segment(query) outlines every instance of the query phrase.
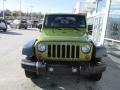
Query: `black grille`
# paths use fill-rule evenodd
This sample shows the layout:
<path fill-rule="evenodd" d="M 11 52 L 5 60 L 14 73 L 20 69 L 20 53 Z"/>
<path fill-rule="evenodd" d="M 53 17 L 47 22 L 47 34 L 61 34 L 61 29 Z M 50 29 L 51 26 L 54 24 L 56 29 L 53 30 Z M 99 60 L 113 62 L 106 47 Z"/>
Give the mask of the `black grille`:
<path fill-rule="evenodd" d="M 80 54 L 80 46 L 76 45 L 48 45 L 48 57 L 53 58 L 79 58 Z"/>

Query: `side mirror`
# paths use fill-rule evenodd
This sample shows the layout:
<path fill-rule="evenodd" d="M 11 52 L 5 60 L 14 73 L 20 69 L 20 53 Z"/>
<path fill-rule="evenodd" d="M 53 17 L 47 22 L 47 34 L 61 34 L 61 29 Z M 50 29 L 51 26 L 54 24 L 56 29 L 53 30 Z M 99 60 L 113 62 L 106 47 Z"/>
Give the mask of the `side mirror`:
<path fill-rule="evenodd" d="M 93 25 L 88 25 L 88 31 L 89 35 L 92 35 Z"/>
<path fill-rule="evenodd" d="M 39 28 L 41 31 L 42 25 L 43 24 L 39 24 L 38 26 L 38 30 Z"/>

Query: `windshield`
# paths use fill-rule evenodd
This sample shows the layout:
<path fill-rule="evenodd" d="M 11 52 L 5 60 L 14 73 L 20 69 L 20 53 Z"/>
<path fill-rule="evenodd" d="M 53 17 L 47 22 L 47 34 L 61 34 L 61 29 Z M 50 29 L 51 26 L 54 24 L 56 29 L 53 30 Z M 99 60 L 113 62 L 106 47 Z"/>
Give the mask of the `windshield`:
<path fill-rule="evenodd" d="M 75 15 L 47 15 L 45 16 L 44 27 L 50 27 L 48 28 L 53 27 L 55 27 L 58 28 L 56 27 L 61 28 L 86 28 L 86 25 L 85 16 Z"/>

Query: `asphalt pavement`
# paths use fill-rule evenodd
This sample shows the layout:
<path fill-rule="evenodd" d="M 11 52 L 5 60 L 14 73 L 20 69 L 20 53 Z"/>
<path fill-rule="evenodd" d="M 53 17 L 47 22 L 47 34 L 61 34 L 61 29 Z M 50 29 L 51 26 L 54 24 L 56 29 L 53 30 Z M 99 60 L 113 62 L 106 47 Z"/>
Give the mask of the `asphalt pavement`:
<path fill-rule="evenodd" d="M 21 67 L 20 62 L 22 58 L 23 57 L 21 53 L 22 47 L 26 41 L 30 40 L 28 39 L 36 38 L 39 34 L 39 30 L 37 29 L 19 30 L 20 29 L 11 29 L 7 32 L 4 32 L 0 31 L 0 90 L 120 90 L 120 63 L 119 58 L 112 55 L 108 55 L 108 57 L 103 58 L 107 65 L 107 69 L 103 74 L 103 76 L 101 80 L 97 82 L 93 82 L 89 81 L 82 76 L 78 76 L 74 75 L 73 76 L 67 75 L 65 76 L 61 75 L 55 76 L 57 75 L 48 75 L 42 76 L 37 79 L 32 79 L 26 78 L 24 74 L 24 70 Z"/>

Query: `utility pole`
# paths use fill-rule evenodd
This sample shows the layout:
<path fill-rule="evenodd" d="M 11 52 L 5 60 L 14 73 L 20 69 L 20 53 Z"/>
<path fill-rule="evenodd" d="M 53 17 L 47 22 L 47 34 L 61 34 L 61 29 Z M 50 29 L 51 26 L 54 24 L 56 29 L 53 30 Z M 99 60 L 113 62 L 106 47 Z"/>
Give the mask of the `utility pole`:
<path fill-rule="evenodd" d="M 33 19 L 32 14 L 32 10 L 33 6 L 32 5 L 30 6 L 31 12 L 30 10 L 31 14 L 30 12 L 31 21 Z"/>
<path fill-rule="evenodd" d="M 26 14 L 27 21 L 29 19 L 28 8 L 27 9 L 27 16 Z"/>
<path fill-rule="evenodd" d="M 20 21 L 22 19 L 21 10 L 21 0 L 19 0 L 20 8 Z"/>
<path fill-rule="evenodd" d="M 3 0 L 3 19 L 5 19 L 5 15 L 4 8 L 4 2 L 7 0 Z"/>
<path fill-rule="evenodd" d="M 30 9 L 30 19 L 32 23 L 33 18 L 32 15 L 32 10 L 33 6 L 31 4 Z M 31 28 L 32 28 L 32 24 L 31 23 Z"/>

